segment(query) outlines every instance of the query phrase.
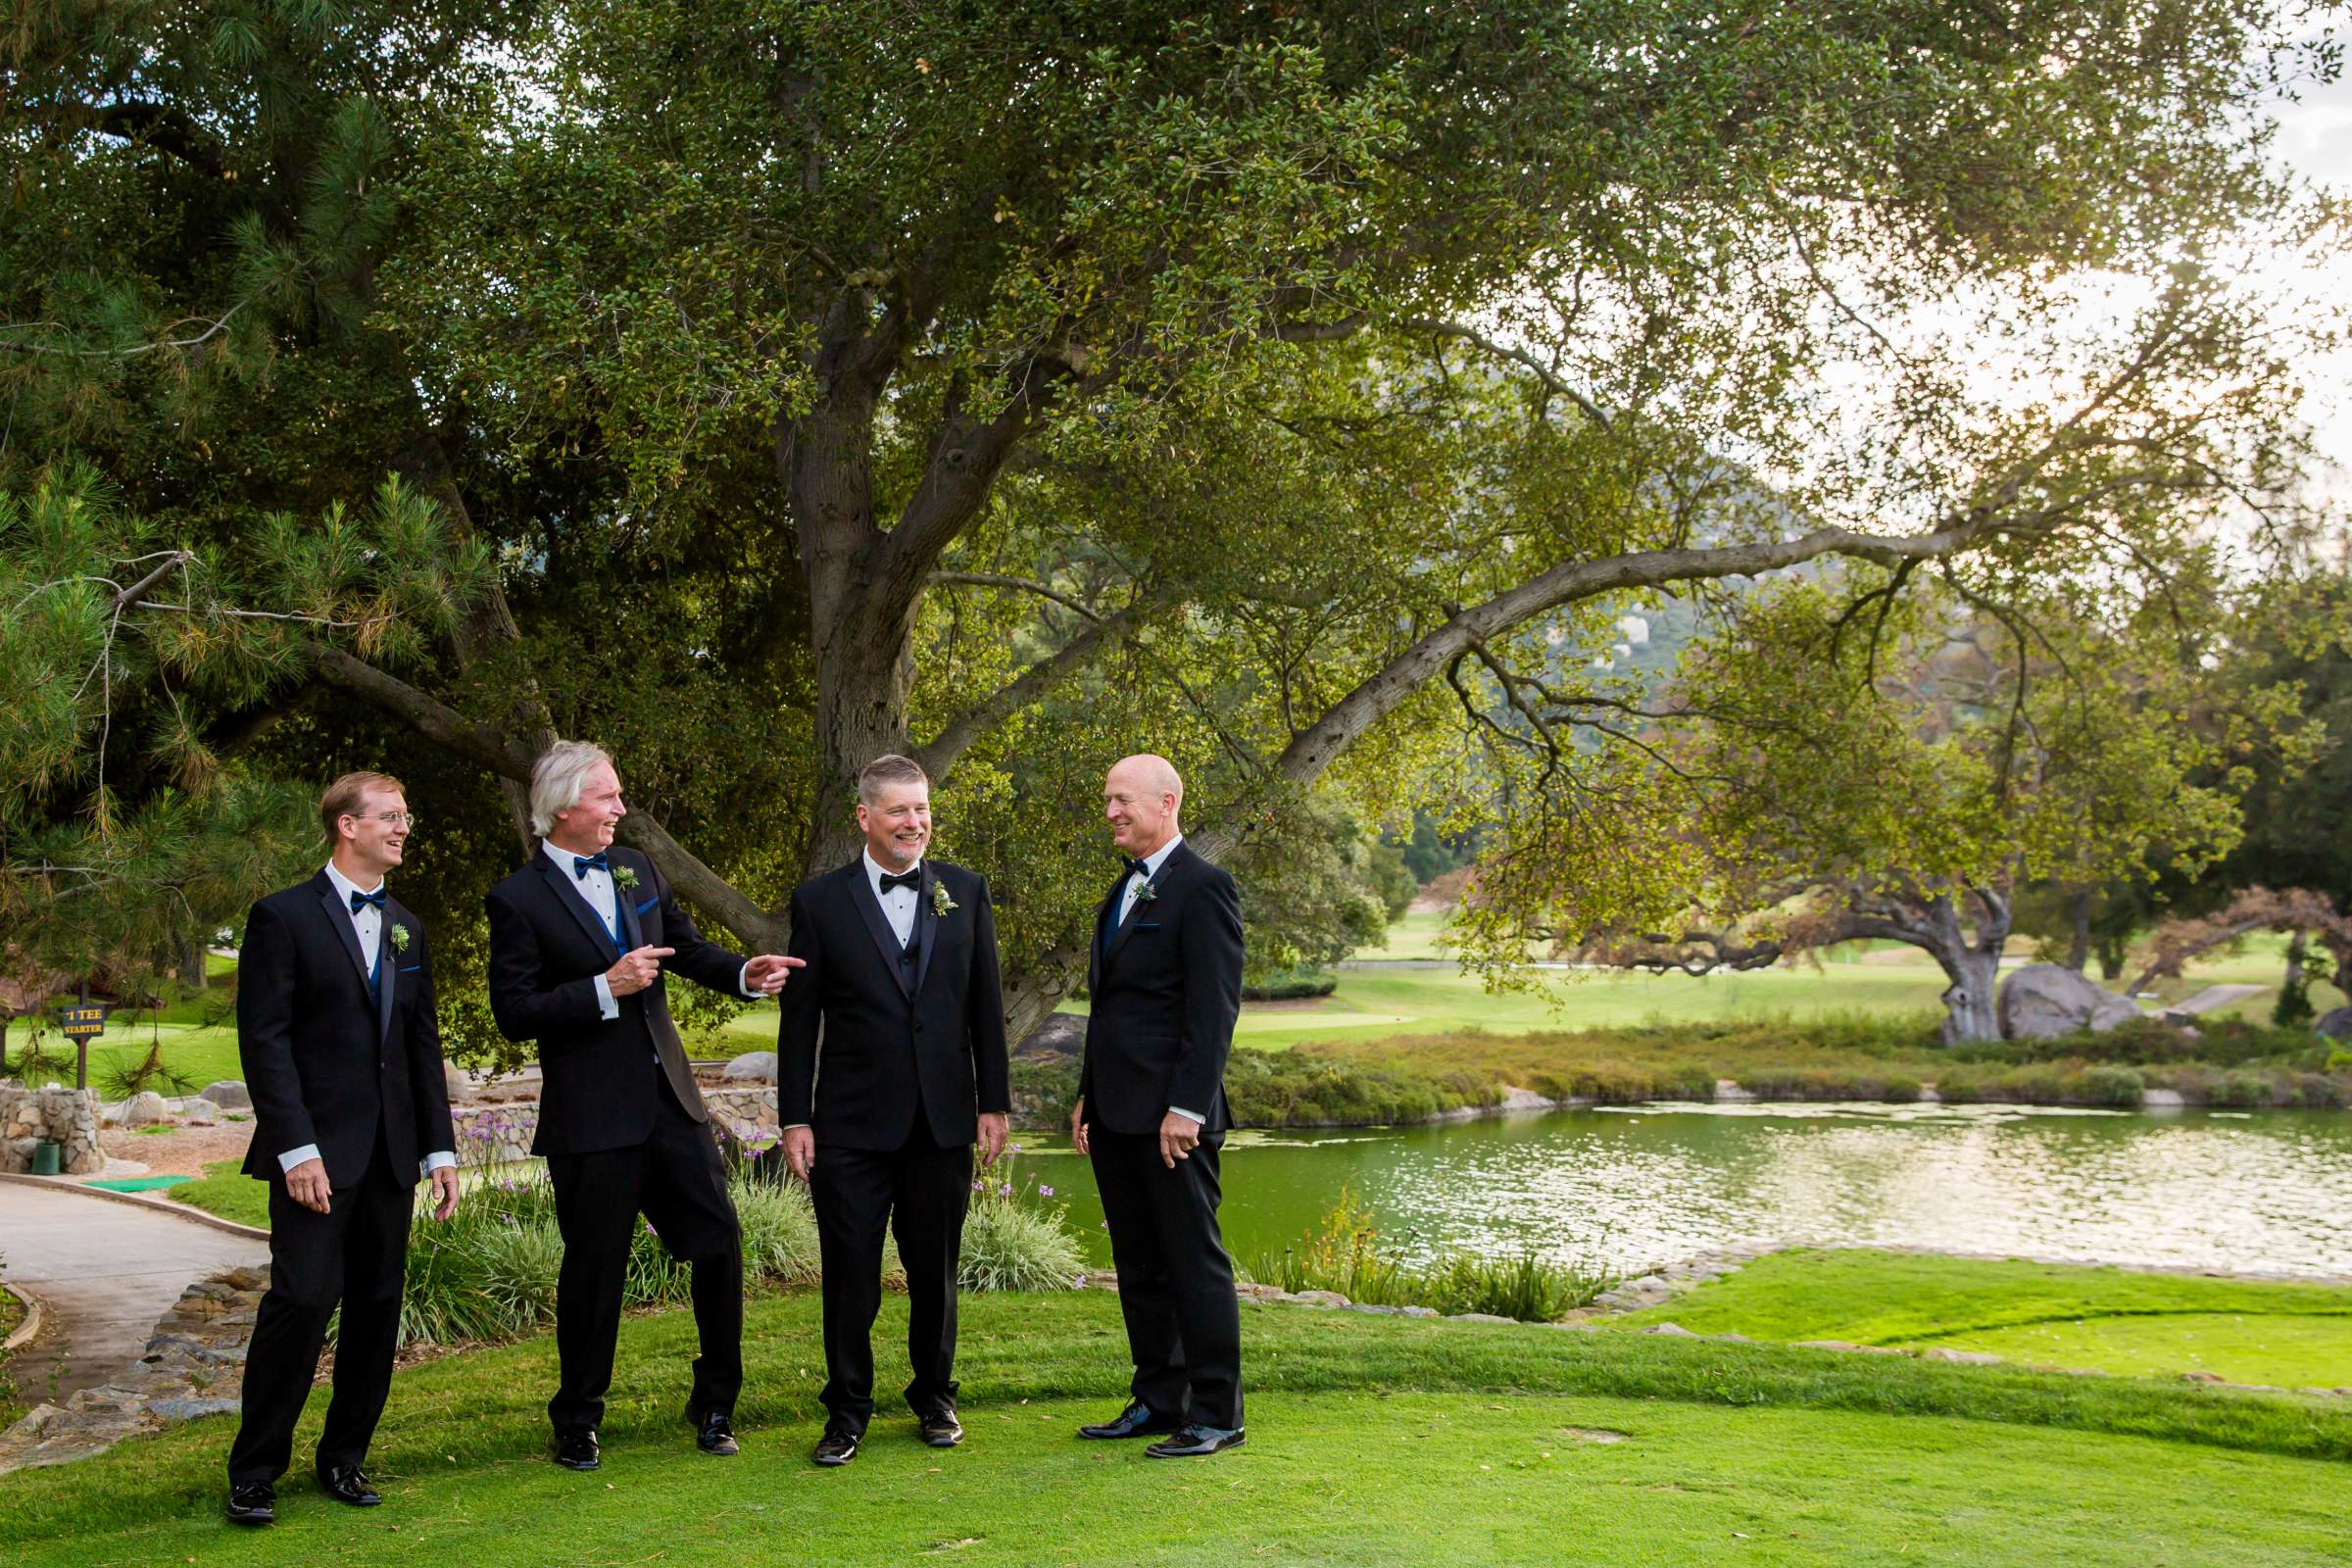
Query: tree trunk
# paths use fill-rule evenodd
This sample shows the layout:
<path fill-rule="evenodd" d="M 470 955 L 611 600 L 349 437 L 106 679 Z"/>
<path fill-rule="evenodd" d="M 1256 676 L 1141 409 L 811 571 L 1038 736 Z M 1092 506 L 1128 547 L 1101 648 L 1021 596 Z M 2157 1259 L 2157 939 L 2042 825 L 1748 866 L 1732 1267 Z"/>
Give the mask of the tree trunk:
<path fill-rule="evenodd" d="M 1986 890 L 1970 890 L 1977 906 L 1974 941 L 1964 927 L 1955 899 L 1941 896 L 1928 903 L 1918 943 L 1935 956 L 1950 982 L 1941 998 L 1947 1009 L 1940 1036 L 1945 1045 L 2000 1039 L 1997 1009 L 1998 963 L 2010 929 L 2011 911 L 2006 900 Z"/>
<path fill-rule="evenodd" d="M 180 978 L 183 985 L 189 989 L 201 991 L 207 988 L 207 953 L 205 943 L 200 939 L 190 941 L 182 957 Z"/>
<path fill-rule="evenodd" d="M 2090 941 L 2090 891 L 2086 888 L 2077 888 L 2070 901 L 2071 924 L 2071 939 L 2066 966 L 2078 974 L 2082 973 L 2088 960 Z"/>

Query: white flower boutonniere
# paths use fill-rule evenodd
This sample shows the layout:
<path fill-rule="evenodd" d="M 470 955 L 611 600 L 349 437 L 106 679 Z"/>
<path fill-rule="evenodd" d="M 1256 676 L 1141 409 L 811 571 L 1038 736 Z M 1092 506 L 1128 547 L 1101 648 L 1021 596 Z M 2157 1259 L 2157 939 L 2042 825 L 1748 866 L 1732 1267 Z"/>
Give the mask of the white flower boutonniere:
<path fill-rule="evenodd" d="M 936 916 L 943 918 L 950 912 L 961 906 L 952 899 L 943 881 L 933 881 L 931 890 L 933 910 Z"/>
<path fill-rule="evenodd" d="M 639 878 L 631 867 L 624 865 L 613 868 L 612 875 L 615 885 L 625 891 L 633 891 L 639 884 Z"/>
<path fill-rule="evenodd" d="M 410 944 L 410 932 L 404 923 L 395 922 L 391 925 L 389 933 L 391 942 L 396 952 L 405 954 Z"/>
<path fill-rule="evenodd" d="M 1141 885 L 1137 894 L 1137 903 L 1146 904 L 1155 901 L 1158 895 L 1153 884 L 1150 879 L 1146 879 Z"/>

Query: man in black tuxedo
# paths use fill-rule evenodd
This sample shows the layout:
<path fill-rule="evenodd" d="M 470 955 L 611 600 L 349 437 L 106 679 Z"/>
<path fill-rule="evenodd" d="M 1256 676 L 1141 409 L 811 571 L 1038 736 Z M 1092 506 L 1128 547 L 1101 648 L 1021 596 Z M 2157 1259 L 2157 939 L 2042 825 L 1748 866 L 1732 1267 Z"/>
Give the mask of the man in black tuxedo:
<path fill-rule="evenodd" d="M 1183 782 L 1165 759 L 1143 754 L 1120 760 L 1105 780 L 1105 814 L 1128 866 L 1098 911 L 1090 967 L 1091 1005 L 1073 1135 L 1079 1152 L 1090 1154 L 1107 1221 L 1135 1372 L 1128 1408 L 1109 1422 L 1081 1427 L 1084 1438 L 1112 1439 L 1167 1434 L 1145 1450 L 1152 1456 L 1206 1456 L 1243 1443 L 1239 1318 L 1234 1272 L 1218 1224 L 1220 1150 L 1230 1123 L 1222 1082 L 1240 1004 L 1245 942 L 1238 894 L 1230 875 L 1184 846 L 1179 820 Z"/>
<path fill-rule="evenodd" d="M 228 1519 L 255 1527 L 274 1520 L 274 1486 L 289 1464 L 293 1430 L 311 1388 L 329 1319 L 342 1306 L 331 1400 L 316 1454 L 317 1477 L 329 1497 L 361 1507 L 381 1501 L 361 1468 L 389 1389 L 416 1182 L 429 1174 L 437 1218 L 448 1219 L 457 1202 L 454 1144 L 422 923 L 385 893 L 385 872 L 400 864 L 411 822 L 400 782 L 382 773 L 359 772 L 335 779 L 319 803 L 331 858 L 318 874 L 253 906 L 240 952 L 236 1004 L 240 1056 L 256 1123 L 243 1173 L 270 1183 L 271 1281 L 259 1308 L 243 1373 L 241 1424 L 229 1455 Z"/>
<path fill-rule="evenodd" d="M 558 1464 L 585 1472 L 601 1465 L 598 1434 L 612 1372 L 630 1249 L 642 1211 L 673 1257 L 689 1263 L 700 1348 L 685 1416 L 705 1453 L 734 1454 L 731 1415 L 741 1384 L 742 1263 L 739 1228 L 709 1117 L 667 1008 L 664 968 L 710 988 L 753 998 L 774 994 L 797 961 L 773 955 L 745 959 L 700 935 L 648 857 L 612 846 L 614 826 L 626 812 L 610 756 L 586 743 L 558 742 L 534 764 L 530 806 L 542 852 L 491 888 L 486 898 L 491 941 L 488 980 L 494 1017 L 509 1040 L 536 1043 L 544 1079 L 533 1152 L 546 1157 L 564 1248 L 556 1302 L 561 1386 L 549 1404 Z"/>
<path fill-rule="evenodd" d="M 793 895 L 790 952 L 808 967 L 784 998 L 779 1035 L 779 1103 L 787 1161 L 809 1184 L 819 1226 L 828 1421 L 813 1455 L 822 1466 L 850 1463 L 872 1415 L 874 1371 L 869 1332 L 878 1309 L 885 1226 L 896 1233 L 910 1298 L 909 1353 L 913 1376 L 905 1393 L 926 1445 L 953 1447 L 964 1437 L 955 1405 L 956 1288 L 975 1141 L 985 1168 L 1004 1148 L 1009 1108 L 1008 1068 L 997 950 L 987 883 L 976 873 L 923 858 L 932 831 L 927 778 L 912 760 L 885 755 L 860 770 L 857 815 L 867 844 L 857 860 L 803 884 Z"/>

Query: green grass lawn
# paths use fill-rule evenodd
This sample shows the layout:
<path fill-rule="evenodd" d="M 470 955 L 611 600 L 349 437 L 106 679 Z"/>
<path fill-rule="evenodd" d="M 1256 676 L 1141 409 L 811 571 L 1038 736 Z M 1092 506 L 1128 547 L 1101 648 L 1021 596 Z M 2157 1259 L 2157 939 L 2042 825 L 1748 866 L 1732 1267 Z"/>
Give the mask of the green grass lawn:
<path fill-rule="evenodd" d="M 268 1185 L 240 1173 L 241 1160 L 233 1159 L 207 1163 L 204 1177 L 164 1190 L 164 1196 L 226 1219 L 265 1229 L 269 1228 Z"/>
<path fill-rule="evenodd" d="M 1207 1463 L 1152 1462 L 1131 1445 L 1084 1445 L 1070 1429 L 1116 1406 L 1124 1378 L 1115 1299 L 1086 1291 L 1063 1297 L 979 1297 L 966 1301 L 959 1371 L 968 1444 L 950 1453 L 919 1447 L 904 1415 L 885 1410 L 856 1464 L 836 1473 L 808 1466 L 821 1366 L 814 1297 L 763 1298 L 748 1307 L 744 1456 L 723 1462 L 696 1455 L 677 1413 L 694 1333 L 685 1313 L 641 1316 L 625 1323 L 601 1473 L 575 1477 L 545 1461 L 543 1408 L 556 1361 L 548 1339 L 445 1359 L 400 1373 L 370 1463 L 387 1506 L 363 1514 L 325 1503 L 298 1471 L 281 1492 L 281 1524 L 255 1535 L 217 1519 L 230 1421 L 205 1420 L 78 1464 L 9 1479 L 9 1559 L 21 1564 L 282 1563 L 894 1563 L 933 1555 L 988 1564 L 1272 1562 L 1400 1564 L 1563 1561 L 1631 1562 L 2084 1564 L 2315 1563 L 2337 1560 L 2346 1536 L 2335 1500 L 2352 1454 L 2352 1413 L 2318 1401 L 1637 1336 L 1379 1318 L 1246 1305 L 1250 1443 Z M 887 1385 L 906 1311 L 894 1298 L 876 1328 Z M 316 1397 L 295 1450 L 307 1454 L 323 1400 Z"/>
<path fill-rule="evenodd" d="M 2236 1383 L 2352 1388 L 2352 1287 L 2244 1281 L 2008 1260 L 1994 1261 L 1842 1249 L 1790 1250 L 1757 1260 L 1668 1304 L 1605 1321 L 1631 1329 L 1668 1320 L 1700 1334 L 1735 1333 L 1776 1342 L 1832 1339 L 1863 1344 L 1989 1351 L 2021 1362 L 2095 1369 L 2138 1377 L 2207 1371 Z"/>

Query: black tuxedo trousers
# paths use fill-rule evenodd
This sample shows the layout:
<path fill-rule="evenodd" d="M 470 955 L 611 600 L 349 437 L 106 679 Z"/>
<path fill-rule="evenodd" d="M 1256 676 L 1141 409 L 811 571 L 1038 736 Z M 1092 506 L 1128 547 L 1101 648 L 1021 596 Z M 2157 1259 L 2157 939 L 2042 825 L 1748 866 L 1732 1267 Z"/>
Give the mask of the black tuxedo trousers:
<path fill-rule="evenodd" d="M 317 1467 L 360 1466 L 387 1397 L 393 1363 L 415 1186 L 396 1167 L 382 1137 L 358 1181 L 330 1189 L 328 1213 L 320 1214 L 292 1200 L 281 1177 L 270 1189 L 271 1282 L 258 1309 L 243 1377 L 241 1421 L 229 1457 L 230 1484 L 274 1483 L 289 1466 L 293 1432 L 313 1383 L 328 1324 L 340 1303 L 342 1315 L 330 1401 L 316 1455 Z"/>
<path fill-rule="evenodd" d="M 546 1155 L 564 1250 L 558 1282 L 557 1330 L 561 1383 L 547 1409 L 558 1432 L 600 1426 L 611 1382 L 630 1251 L 642 1214 L 672 1256 L 691 1265 L 692 1299 L 700 1346 L 689 1398 L 696 1410 L 731 1413 L 743 1381 L 741 1350 L 743 1268 L 739 1229 L 727 1189 L 725 1169 L 710 1128 L 687 1113 L 648 1061 L 645 1092 L 655 1102 L 650 1136 L 626 1148 Z"/>
<path fill-rule="evenodd" d="M 861 1435 L 873 1411 L 874 1360 L 869 1337 L 880 1304 L 885 1225 L 897 1240 L 909 1297 L 908 1353 L 912 1376 L 904 1396 L 918 1415 L 933 1410 L 956 1395 L 954 1367 L 956 1340 L 956 1286 L 961 1235 L 971 1191 L 972 1152 L 968 1143 L 940 1147 L 919 1124 L 906 1142 L 894 1150 L 874 1151 L 819 1143 L 809 1184 L 819 1232 L 827 1381 L 820 1397 L 835 1425 Z"/>
<path fill-rule="evenodd" d="M 1222 1242 L 1218 1218 L 1222 1133 L 1204 1133 L 1191 1154 L 1169 1169 L 1160 1156 L 1157 1135 L 1118 1133 L 1098 1126 L 1090 1129 L 1091 1159 L 1110 1235 L 1122 1312 L 1134 1364 L 1133 1396 L 1156 1412 L 1229 1430 L 1244 1427 L 1240 1382 L 1241 1330 L 1232 1261 Z"/>

